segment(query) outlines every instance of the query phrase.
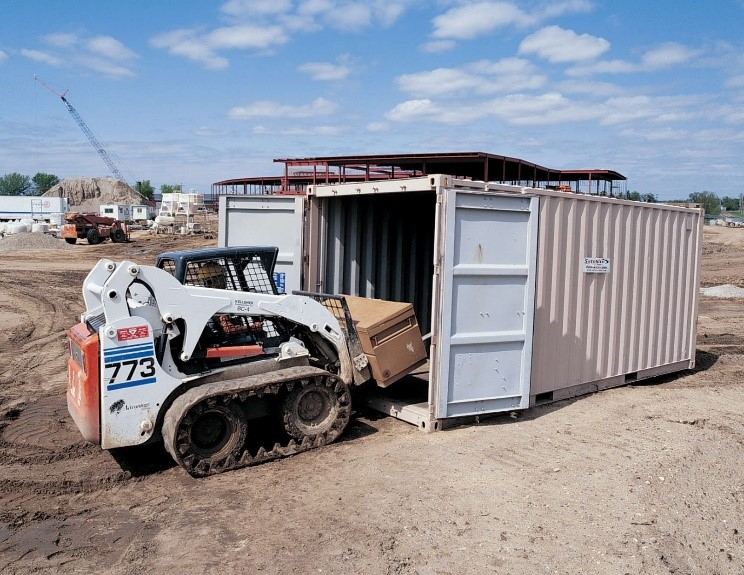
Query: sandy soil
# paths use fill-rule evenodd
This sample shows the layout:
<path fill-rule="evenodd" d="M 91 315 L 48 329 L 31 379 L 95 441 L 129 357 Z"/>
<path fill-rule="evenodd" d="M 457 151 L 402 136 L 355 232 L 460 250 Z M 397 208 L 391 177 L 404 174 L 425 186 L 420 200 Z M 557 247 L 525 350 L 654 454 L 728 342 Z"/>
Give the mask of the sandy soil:
<path fill-rule="evenodd" d="M 0 567 L 0 573 L 282 573 L 445 574 L 449 573 L 744 574 L 744 300 L 701 300 L 697 371 L 529 410 L 515 419 L 505 416 L 480 424 L 428 435 L 394 419 L 361 413 L 340 443 L 274 463 L 196 481 L 174 466 L 161 448 L 106 452 L 84 443 L 67 415 L 65 404 L 65 332 L 83 308 L 79 288 L 87 271 L 98 257 L 127 258 L 147 264 L 160 251 L 195 245 L 196 239 L 141 239 L 130 245 L 77 246 L 76 250 L 0 254 Z M 744 229 L 706 229 L 703 284 L 744 283 Z"/>

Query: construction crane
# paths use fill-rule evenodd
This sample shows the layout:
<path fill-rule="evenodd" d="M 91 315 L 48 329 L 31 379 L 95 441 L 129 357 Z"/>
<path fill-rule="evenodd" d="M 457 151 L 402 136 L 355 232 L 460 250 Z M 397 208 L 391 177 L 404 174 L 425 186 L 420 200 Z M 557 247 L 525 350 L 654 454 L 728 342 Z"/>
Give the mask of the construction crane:
<path fill-rule="evenodd" d="M 90 143 L 102 159 L 112 174 L 119 180 L 126 181 L 106 150 L 93 133 L 78 112 L 66 97 L 67 91 L 60 93 L 52 88 L 36 75 L 34 75 L 34 79 L 51 93 L 60 98 L 65 105 L 68 111 L 87 138 Z"/>

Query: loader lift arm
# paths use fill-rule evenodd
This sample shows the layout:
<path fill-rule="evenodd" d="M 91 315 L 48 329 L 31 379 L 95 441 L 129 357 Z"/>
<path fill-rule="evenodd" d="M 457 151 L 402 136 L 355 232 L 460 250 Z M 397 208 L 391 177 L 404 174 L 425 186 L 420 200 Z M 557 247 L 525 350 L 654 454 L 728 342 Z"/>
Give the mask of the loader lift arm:
<path fill-rule="evenodd" d="M 105 259 L 98 262 L 85 280 L 83 291 L 87 310 L 82 319 L 86 322 L 94 318 L 100 323 L 100 316 L 105 317 L 105 324 L 111 326 L 118 320 L 130 317 L 138 311 L 130 309 L 130 302 L 127 295 L 132 284 L 144 285 L 156 303 L 161 326 L 153 325 L 153 329 L 171 337 L 175 336 L 173 329 L 177 321 L 183 322 L 186 327 L 178 359 L 182 362 L 189 361 L 209 320 L 218 313 L 250 317 L 281 318 L 302 326 L 324 338 L 337 350 L 341 366 L 340 375 L 346 382 L 354 381 L 353 369 L 344 331 L 337 318 L 318 302 L 303 295 L 277 295 L 217 289 L 183 285 L 167 272 L 152 266 L 141 266 L 128 260 L 118 263 Z M 115 334 L 112 327 L 107 330 L 106 335 L 112 338 Z M 153 317 L 152 310 L 148 309 L 148 319 Z"/>

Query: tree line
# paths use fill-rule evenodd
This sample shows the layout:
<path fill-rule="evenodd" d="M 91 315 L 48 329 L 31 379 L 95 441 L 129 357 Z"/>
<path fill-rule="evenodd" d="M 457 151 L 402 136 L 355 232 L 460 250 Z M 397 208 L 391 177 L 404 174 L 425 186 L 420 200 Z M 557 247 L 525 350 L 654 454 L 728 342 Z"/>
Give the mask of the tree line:
<path fill-rule="evenodd" d="M 649 193 L 640 193 L 636 191 L 627 191 L 624 193 L 620 193 L 618 197 L 621 199 L 623 199 L 651 203 L 656 203 L 658 200 L 655 194 Z"/>
<path fill-rule="evenodd" d="M 701 205 L 704 209 L 707 215 L 716 215 L 720 214 L 722 210 L 729 211 L 739 211 L 741 208 L 739 198 L 726 196 L 720 198 L 716 193 L 708 191 L 691 193 L 687 201 Z"/>
<path fill-rule="evenodd" d="M 25 195 L 42 195 L 52 187 L 59 183 L 59 179 L 56 175 L 39 172 L 32 177 L 15 172 L 0 176 L 0 195 L 10 195 L 14 196 Z"/>
<path fill-rule="evenodd" d="M 19 196 L 35 196 L 42 195 L 54 186 L 60 182 L 59 178 L 53 174 L 38 172 L 32 177 L 15 172 L 0 176 L 0 195 Z M 149 180 L 136 181 L 135 189 L 142 197 L 149 200 L 153 199 L 155 190 Z M 164 184 L 160 186 L 160 194 L 179 192 L 182 190 L 181 185 L 169 184 Z"/>
<path fill-rule="evenodd" d="M 154 196 L 154 188 L 150 182 L 150 180 L 142 180 L 135 183 L 135 190 L 146 199 L 152 200 Z M 160 192 L 161 196 L 168 193 L 181 192 L 182 190 L 182 185 L 166 184 L 162 184 L 160 187 Z"/>

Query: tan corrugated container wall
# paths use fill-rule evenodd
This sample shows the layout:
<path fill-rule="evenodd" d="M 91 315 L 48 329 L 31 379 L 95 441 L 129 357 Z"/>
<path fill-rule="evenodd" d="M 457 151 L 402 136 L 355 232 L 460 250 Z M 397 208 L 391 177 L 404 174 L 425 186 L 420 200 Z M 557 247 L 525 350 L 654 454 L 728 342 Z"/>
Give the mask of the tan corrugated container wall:
<path fill-rule="evenodd" d="M 534 328 L 531 395 L 538 394 L 685 361 L 694 366 L 700 246 L 702 231 L 702 212 L 665 206 L 653 206 L 594 197 L 553 193 L 540 193 L 539 238 Z M 584 273 L 584 257 L 601 257 L 610 259 L 610 273 Z"/>

